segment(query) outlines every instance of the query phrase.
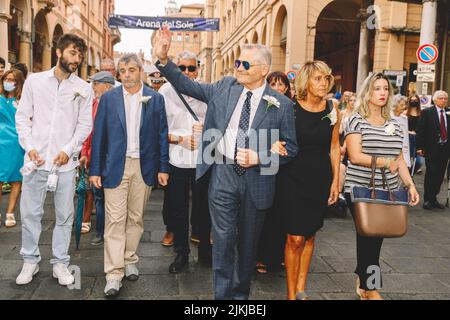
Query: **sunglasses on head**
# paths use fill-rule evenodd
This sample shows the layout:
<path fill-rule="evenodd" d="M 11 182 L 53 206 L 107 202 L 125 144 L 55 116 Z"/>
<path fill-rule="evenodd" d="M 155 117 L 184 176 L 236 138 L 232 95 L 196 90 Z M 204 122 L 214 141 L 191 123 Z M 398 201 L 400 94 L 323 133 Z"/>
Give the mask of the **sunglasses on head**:
<path fill-rule="evenodd" d="M 182 65 L 180 65 L 179 68 L 183 73 L 184 71 L 185 73 L 186 69 L 190 72 L 195 72 L 197 69 L 197 67 L 193 65 L 188 66 Z"/>
<path fill-rule="evenodd" d="M 238 69 L 239 69 L 241 65 L 242 65 L 245 70 L 247 71 L 251 68 L 255 66 L 260 66 L 263 64 L 257 64 L 253 65 L 249 62 L 247 61 L 235 60 L 235 68 Z"/>

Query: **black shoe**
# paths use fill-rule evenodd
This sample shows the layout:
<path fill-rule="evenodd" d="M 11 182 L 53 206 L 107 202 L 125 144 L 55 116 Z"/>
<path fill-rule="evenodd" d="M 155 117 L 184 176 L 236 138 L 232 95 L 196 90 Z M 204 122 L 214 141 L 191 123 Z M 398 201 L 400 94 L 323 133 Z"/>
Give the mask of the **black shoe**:
<path fill-rule="evenodd" d="M 441 204 L 437 201 L 434 201 L 432 204 L 433 207 L 438 209 L 443 210 L 445 209 L 445 206 Z"/>
<path fill-rule="evenodd" d="M 171 264 L 169 268 L 169 272 L 174 274 L 179 273 L 187 266 L 189 261 L 189 257 L 186 255 L 184 255 L 178 254 L 175 259 L 173 263 Z"/>
<path fill-rule="evenodd" d="M 423 206 L 423 209 L 428 210 L 432 210 L 434 206 L 433 205 L 430 201 L 426 201 Z"/>
<path fill-rule="evenodd" d="M 103 236 L 96 235 L 91 242 L 91 245 L 94 246 L 99 246 L 104 244 L 104 240 Z"/>

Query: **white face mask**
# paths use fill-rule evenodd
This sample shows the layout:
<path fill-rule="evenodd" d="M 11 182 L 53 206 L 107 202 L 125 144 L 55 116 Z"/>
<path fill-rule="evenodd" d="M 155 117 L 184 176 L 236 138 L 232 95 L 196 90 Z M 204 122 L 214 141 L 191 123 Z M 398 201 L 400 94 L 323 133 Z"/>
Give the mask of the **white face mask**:
<path fill-rule="evenodd" d="M 6 82 L 6 80 L 3 84 L 4 90 L 8 92 L 13 92 L 16 88 L 16 87 L 13 83 L 9 82 Z"/>

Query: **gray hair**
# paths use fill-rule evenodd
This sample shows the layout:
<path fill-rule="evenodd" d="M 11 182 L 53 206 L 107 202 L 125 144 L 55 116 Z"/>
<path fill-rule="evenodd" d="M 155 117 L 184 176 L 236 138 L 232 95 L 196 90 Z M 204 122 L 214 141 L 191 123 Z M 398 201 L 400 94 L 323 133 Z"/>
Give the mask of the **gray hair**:
<path fill-rule="evenodd" d="M 177 56 L 177 60 L 178 62 L 182 60 L 195 60 L 197 63 L 198 58 L 196 57 L 198 56 L 193 53 L 189 51 L 182 51 L 184 52 L 180 52 Z"/>
<path fill-rule="evenodd" d="M 137 54 L 133 53 L 128 53 L 130 54 L 126 54 L 121 57 L 118 62 L 118 66 L 122 63 L 124 63 L 126 65 L 130 63 L 131 62 L 135 62 L 139 68 L 140 69 L 142 70 L 143 68 L 143 64 L 141 60 L 138 56 Z"/>
<path fill-rule="evenodd" d="M 115 69 L 116 67 L 114 61 L 112 59 L 106 58 L 107 59 L 103 59 L 101 62 L 101 65 L 109 65 L 114 67 Z"/>
<path fill-rule="evenodd" d="M 265 64 L 270 67 L 272 63 L 272 55 L 271 51 L 267 46 L 259 44 L 247 44 L 243 46 L 242 51 L 249 51 L 256 50 L 258 53 L 258 58 L 257 56 L 258 61 Z"/>
<path fill-rule="evenodd" d="M 396 106 L 402 102 L 407 102 L 408 98 L 400 94 L 396 94 L 398 95 L 394 95 L 393 100 L 393 106 Z"/>
<path fill-rule="evenodd" d="M 432 99 L 434 103 L 436 103 L 439 97 L 443 95 L 447 97 L 448 99 L 448 93 L 445 91 L 439 90 L 435 92 Z"/>

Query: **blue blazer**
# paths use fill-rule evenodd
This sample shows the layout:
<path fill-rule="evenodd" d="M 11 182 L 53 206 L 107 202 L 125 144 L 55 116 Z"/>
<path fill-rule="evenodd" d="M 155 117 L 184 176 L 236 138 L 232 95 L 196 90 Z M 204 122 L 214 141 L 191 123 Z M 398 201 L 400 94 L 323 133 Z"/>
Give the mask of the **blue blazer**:
<path fill-rule="evenodd" d="M 272 205 L 275 192 L 275 180 L 279 166 L 293 160 L 298 152 L 295 126 L 294 109 L 294 103 L 286 97 L 273 90 L 268 85 L 263 95 L 276 98 L 280 104 L 280 108 L 273 107 L 269 108 L 266 100 L 262 99 L 252 124 L 250 141 L 257 141 L 260 159 L 266 159 L 265 164 L 248 169 L 245 176 L 254 203 L 259 210 L 267 209 Z M 208 104 L 208 108 L 205 121 L 201 156 L 204 157 L 197 166 L 196 174 L 198 179 L 205 175 L 212 165 L 211 161 L 204 161 L 205 156 L 221 161 L 220 156 L 215 151 L 220 139 L 207 133 L 224 135 L 244 88 L 234 77 L 226 77 L 220 81 L 212 84 L 202 84 L 191 80 L 182 73 L 173 62 L 169 61 L 166 66 L 156 65 L 172 85 L 182 93 L 195 98 Z M 270 154 L 271 146 L 278 140 L 287 142 L 288 157 L 281 157 Z M 278 131 L 279 136 L 272 136 Z"/>
<path fill-rule="evenodd" d="M 123 178 L 125 166 L 127 146 L 127 139 L 126 116 L 122 85 L 104 94 L 100 101 L 94 125 L 94 130 L 92 142 L 92 154 L 89 175 L 102 177 L 102 184 L 104 188 L 115 188 L 119 186 Z M 149 186 L 157 185 L 157 173 L 169 173 L 169 156 L 168 127 L 166 115 L 164 98 L 153 90 L 144 86 L 143 95 L 151 97 L 150 101 L 142 107 L 140 134 L 140 156 L 141 172 L 145 183 Z"/>

